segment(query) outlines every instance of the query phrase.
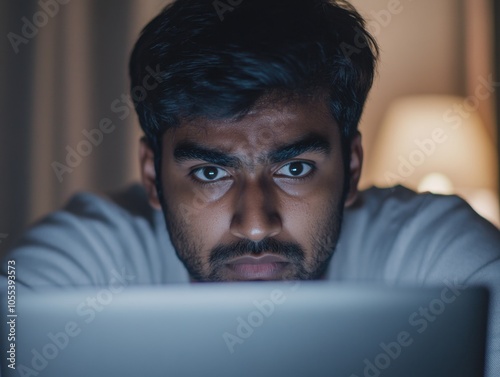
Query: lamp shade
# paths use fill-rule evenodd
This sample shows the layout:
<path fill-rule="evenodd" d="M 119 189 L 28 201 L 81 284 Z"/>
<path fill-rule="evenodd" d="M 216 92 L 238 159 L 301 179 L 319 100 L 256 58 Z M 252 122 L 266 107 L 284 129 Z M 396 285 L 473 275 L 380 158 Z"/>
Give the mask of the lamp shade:
<path fill-rule="evenodd" d="M 493 214 L 485 216 L 498 224 L 497 170 L 496 153 L 493 140 L 486 130 L 476 110 L 478 105 L 471 97 L 467 99 L 461 97 L 430 95 L 405 97 L 398 99 L 391 104 L 384 118 L 374 146 L 373 153 L 366 163 L 368 179 L 377 186 L 384 187 L 401 184 L 418 191 L 428 191 L 447 194 L 452 193 L 460 194 L 474 206 L 471 197 L 488 197 L 492 200 L 489 205 Z"/>

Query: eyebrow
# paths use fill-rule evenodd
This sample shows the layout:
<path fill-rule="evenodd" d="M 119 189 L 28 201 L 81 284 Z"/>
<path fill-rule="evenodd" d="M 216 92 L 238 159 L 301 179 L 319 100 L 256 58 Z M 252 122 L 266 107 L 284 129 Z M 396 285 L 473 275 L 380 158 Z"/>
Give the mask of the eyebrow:
<path fill-rule="evenodd" d="M 312 133 L 290 144 L 283 146 L 272 152 L 266 158 L 272 163 L 278 163 L 295 157 L 308 152 L 318 152 L 326 155 L 330 153 L 331 148 L 330 144 L 326 138 L 317 134 Z"/>
<path fill-rule="evenodd" d="M 174 149 L 174 158 L 176 162 L 180 163 L 184 161 L 195 160 L 200 160 L 226 167 L 235 168 L 241 165 L 241 160 L 238 158 L 217 150 L 205 147 L 193 142 L 182 142 Z"/>
<path fill-rule="evenodd" d="M 177 163 L 181 163 L 185 161 L 196 160 L 200 160 L 224 167 L 237 168 L 243 165 L 243 161 L 238 157 L 222 152 L 219 150 L 206 147 L 194 142 L 185 141 L 176 146 L 174 150 L 174 158 Z M 329 142 L 323 136 L 316 134 L 309 134 L 304 137 L 289 144 L 280 147 L 276 150 L 272 151 L 262 158 L 259 158 L 259 162 L 263 162 L 278 163 L 295 157 L 308 152 L 318 152 L 324 154 L 329 154 L 331 147 Z"/>

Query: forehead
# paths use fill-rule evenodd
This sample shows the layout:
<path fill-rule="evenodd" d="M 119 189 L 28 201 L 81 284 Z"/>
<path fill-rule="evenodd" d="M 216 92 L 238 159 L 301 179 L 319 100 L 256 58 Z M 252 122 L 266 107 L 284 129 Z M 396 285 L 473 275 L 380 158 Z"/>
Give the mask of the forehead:
<path fill-rule="evenodd" d="M 247 114 L 242 118 L 237 120 L 231 119 L 198 119 L 182 124 L 179 128 L 170 129 L 165 133 L 164 142 L 164 147 L 173 150 L 179 143 L 191 142 L 217 149 L 223 152 L 233 153 L 242 152 L 249 156 L 256 155 L 267 150 L 273 149 L 290 142 L 311 134 L 320 136 L 334 144 L 340 143 L 340 132 L 337 124 L 324 101 L 284 104 L 268 107 L 258 107 Z"/>

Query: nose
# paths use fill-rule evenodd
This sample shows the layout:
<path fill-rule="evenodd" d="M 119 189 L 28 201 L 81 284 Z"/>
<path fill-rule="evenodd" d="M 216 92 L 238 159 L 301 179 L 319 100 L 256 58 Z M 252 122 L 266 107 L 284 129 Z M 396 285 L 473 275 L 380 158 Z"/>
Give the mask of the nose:
<path fill-rule="evenodd" d="M 282 229 L 282 221 L 278 211 L 278 204 L 276 196 L 273 192 L 272 183 L 257 180 L 243 183 L 236 195 L 233 214 L 231 222 L 231 233 L 237 237 L 247 239 L 258 242 L 268 237 L 272 237 L 278 235 Z"/>

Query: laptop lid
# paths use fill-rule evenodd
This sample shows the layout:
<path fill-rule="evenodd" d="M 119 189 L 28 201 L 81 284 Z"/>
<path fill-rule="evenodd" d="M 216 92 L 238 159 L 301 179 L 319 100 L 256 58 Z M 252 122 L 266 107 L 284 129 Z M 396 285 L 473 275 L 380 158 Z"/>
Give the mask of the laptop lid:
<path fill-rule="evenodd" d="M 128 287 L 116 285 L 101 289 L 31 292 L 20 290 L 16 292 L 14 310 L 2 328 L 2 376 L 64 377 L 139 376 L 253 376 L 426 377 L 483 377 L 488 291 L 482 288 L 448 286 L 429 288 L 393 287 L 337 284 L 318 282 L 295 282 L 291 283 L 255 283 L 201 284 L 161 287 Z M 4 298 L 2 307 L 7 314 L 8 301 Z"/>

